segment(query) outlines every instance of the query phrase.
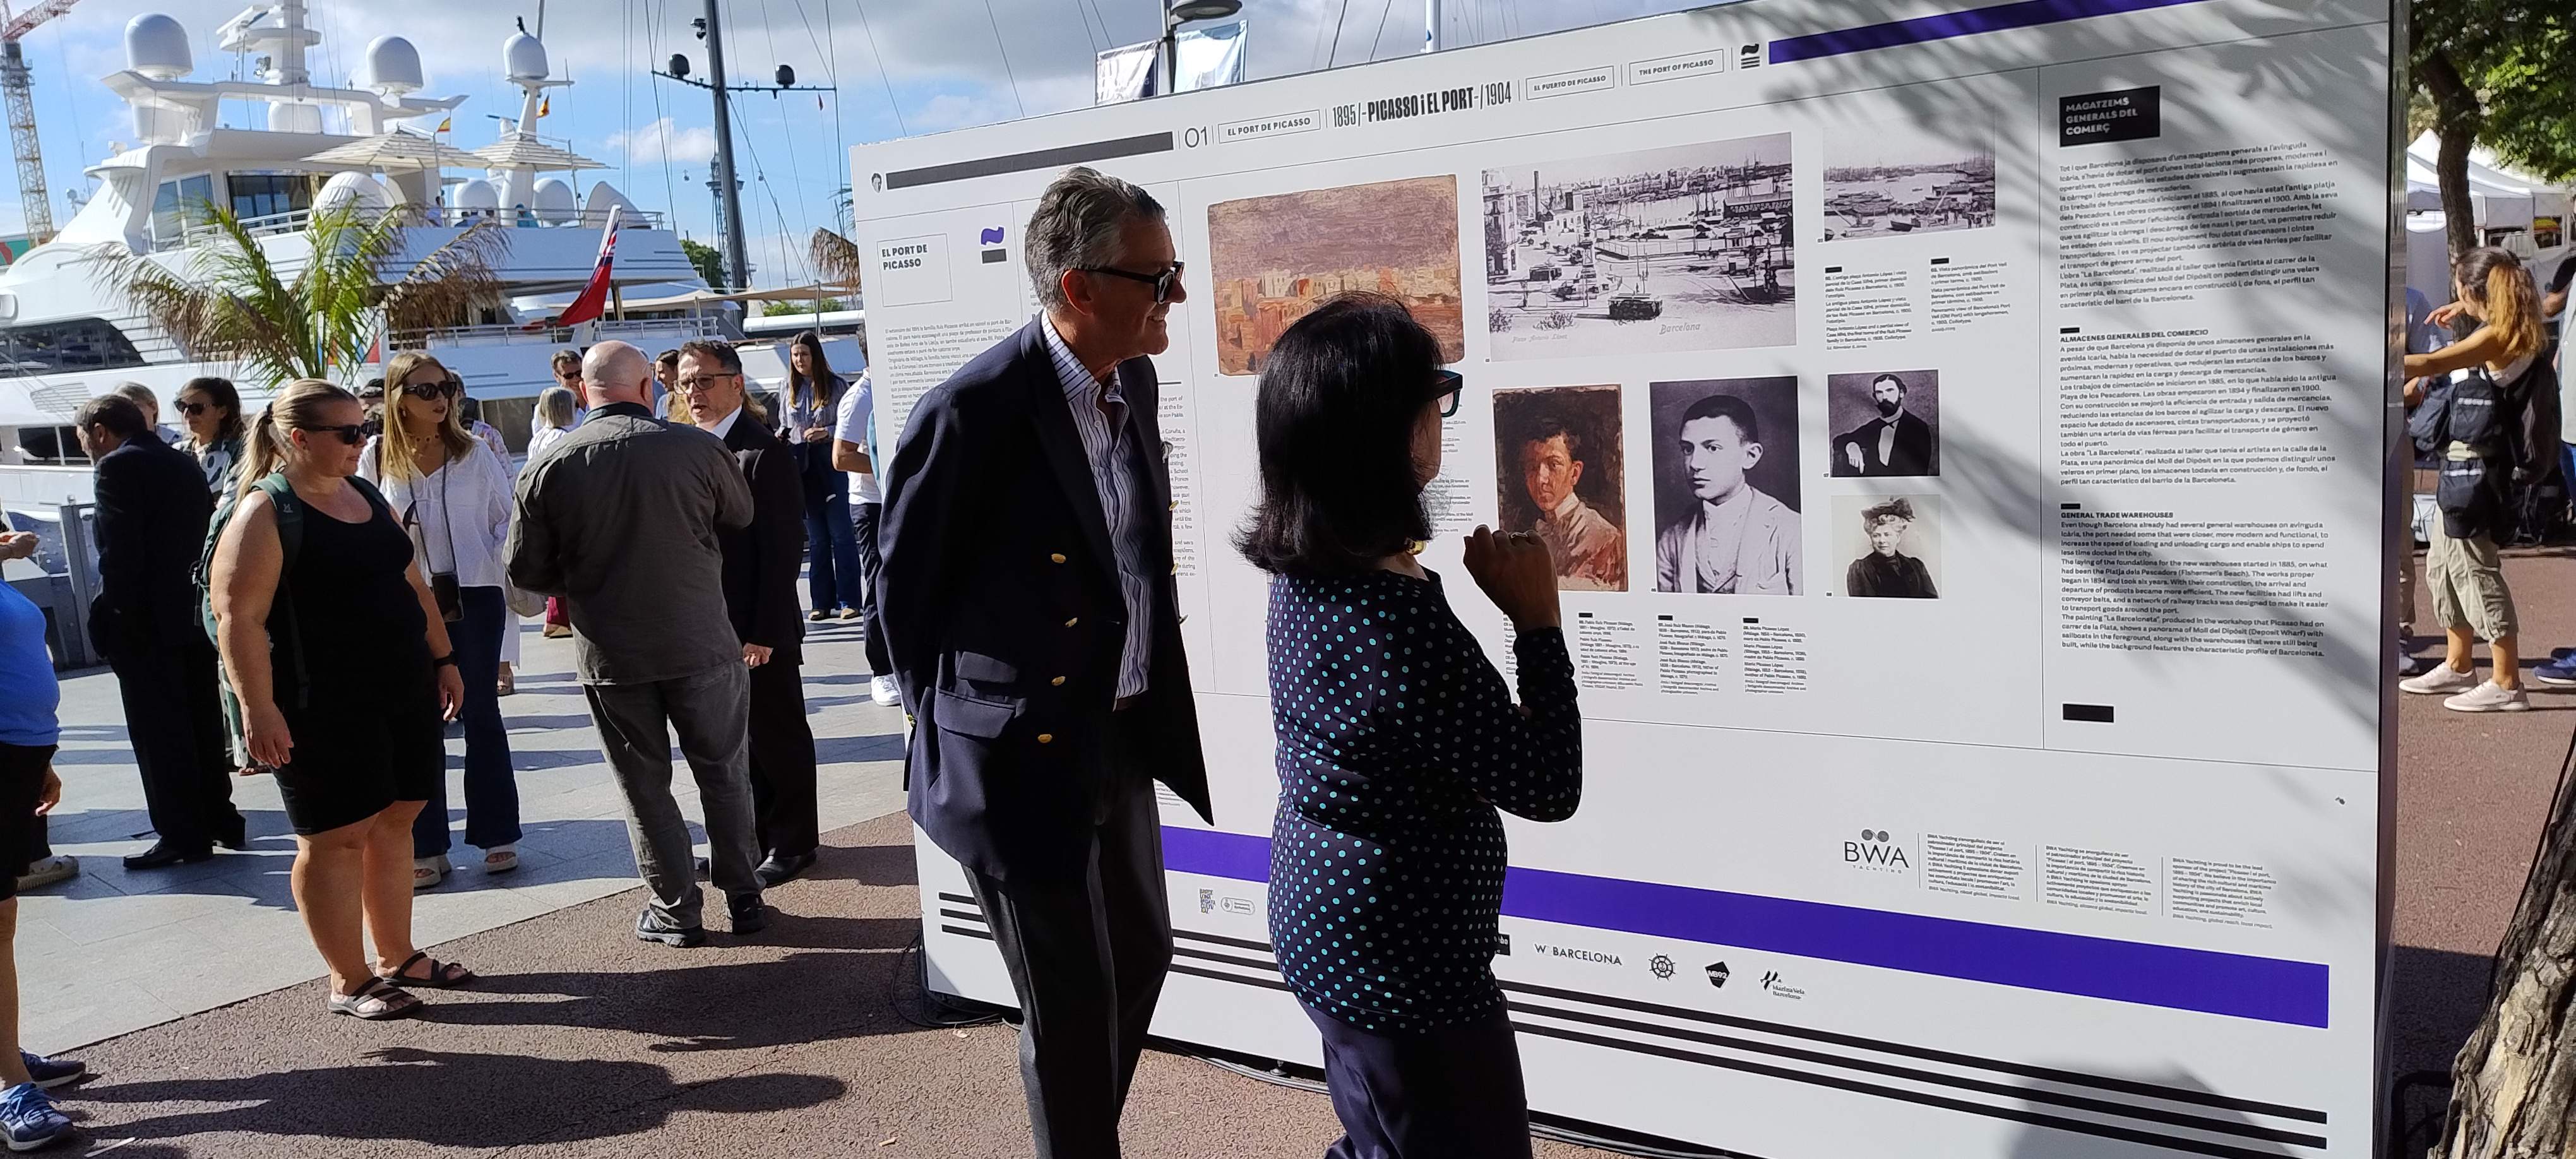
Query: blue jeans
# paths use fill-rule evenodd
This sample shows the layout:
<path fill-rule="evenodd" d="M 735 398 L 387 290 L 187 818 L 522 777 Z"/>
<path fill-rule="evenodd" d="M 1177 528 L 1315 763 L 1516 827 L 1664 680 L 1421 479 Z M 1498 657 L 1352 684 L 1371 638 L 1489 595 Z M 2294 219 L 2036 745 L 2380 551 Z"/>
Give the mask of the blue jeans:
<path fill-rule="evenodd" d="M 848 476 L 844 471 L 808 472 L 804 480 L 810 603 L 814 610 L 863 607 L 863 570 L 848 500 Z"/>
<path fill-rule="evenodd" d="M 450 626 L 450 639 L 465 693 L 461 717 L 465 730 L 466 751 L 463 786 L 467 812 L 466 843 L 484 849 L 517 843 L 521 837 L 518 796 L 506 728 L 498 701 L 497 682 L 502 633 L 514 624 L 500 587 L 465 587 L 459 591 L 464 619 Z M 414 824 L 415 859 L 443 855 L 452 847 L 445 776 L 424 806 Z"/>

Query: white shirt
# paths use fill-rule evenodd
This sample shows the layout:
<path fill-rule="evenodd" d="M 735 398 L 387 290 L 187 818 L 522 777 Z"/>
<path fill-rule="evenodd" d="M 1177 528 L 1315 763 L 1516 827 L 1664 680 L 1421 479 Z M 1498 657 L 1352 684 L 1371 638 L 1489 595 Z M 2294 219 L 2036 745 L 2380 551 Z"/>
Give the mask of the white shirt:
<path fill-rule="evenodd" d="M 1126 436 L 1126 404 L 1113 371 L 1106 380 L 1095 378 L 1056 331 L 1051 319 L 1042 321 L 1044 337 L 1062 384 L 1068 407 L 1085 451 L 1106 522 L 1127 615 L 1121 667 L 1116 695 L 1123 699 L 1147 690 L 1152 648 L 1152 584 L 1145 571 L 1141 515 L 1141 481 L 1130 440 Z M 1114 424 L 1100 403 L 1111 403 L 1120 421 Z"/>
<path fill-rule="evenodd" d="M 868 371 L 862 371 L 854 386 L 842 395 L 835 421 L 834 440 L 850 442 L 869 455 L 873 467 L 876 450 L 868 436 L 870 418 L 873 414 L 872 379 Z M 852 472 L 855 503 L 880 504 L 884 501 L 876 476 L 868 472 Z"/>
<path fill-rule="evenodd" d="M 395 514 L 402 518 L 424 555 L 425 570 L 433 573 L 454 572 L 461 587 L 503 587 L 505 583 L 504 550 L 508 535 L 514 487 L 508 467 L 479 439 L 463 459 L 446 464 L 423 479 L 386 480 L 381 469 L 382 438 L 371 438 L 362 450 L 359 476 L 378 485 Z"/>
<path fill-rule="evenodd" d="M 529 462 L 534 462 L 539 456 L 569 435 L 570 428 L 555 427 L 538 430 L 530 439 L 528 453 Z"/>
<path fill-rule="evenodd" d="M 727 437 L 731 428 L 743 413 L 745 408 L 739 405 L 712 426 L 703 428 L 721 440 Z"/>

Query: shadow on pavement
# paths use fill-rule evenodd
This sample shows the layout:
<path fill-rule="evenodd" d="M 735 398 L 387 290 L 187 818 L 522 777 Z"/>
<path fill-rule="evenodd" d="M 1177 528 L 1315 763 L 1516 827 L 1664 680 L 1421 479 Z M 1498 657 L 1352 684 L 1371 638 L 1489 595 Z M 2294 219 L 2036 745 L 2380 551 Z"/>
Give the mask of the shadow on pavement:
<path fill-rule="evenodd" d="M 812 1107 L 844 1095 L 848 1084 L 836 1077 L 790 1074 L 746 1075 L 681 1085 L 663 1066 L 641 1061 L 569 1060 L 395 1047 L 369 1052 L 374 1064 L 299 1070 L 229 1078 L 173 1079 L 106 1085 L 82 1092 L 84 1101 L 128 1102 L 248 1103 L 253 1105 L 177 1113 L 114 1125 L 102 1134 L 150 1139 L 233 1132 L 375 1141 L 406 1140 L 441 1146 L 487 1148 L 614 1137 L 659 1128 L 676 1110 L 757 1113 Z M 117 1149 L 120 1156 L 182 1155 L 184 1151 L 138 1147 Z"/>
<path fill-rule="evenodd" d="M 887 918 L 809 918 L 779 921 L 761 942 L 802 925 L 810 937 L 785 944 L 829 943 L 828 952 L 795 952 L 776 960 L 695 967 L 672 966 L 644 973 L 550 972 L 488 975 L 471 989 L 435 995 L 417 1018 L 441 1026 L 613 1029 L 656 1040 L 645 1048 L 657 1053 L 768 1048 L 914 1029 L 892 1018 L 886 999 L 894 984 L 903 948 L 920 929 L 916 920 Z"/>

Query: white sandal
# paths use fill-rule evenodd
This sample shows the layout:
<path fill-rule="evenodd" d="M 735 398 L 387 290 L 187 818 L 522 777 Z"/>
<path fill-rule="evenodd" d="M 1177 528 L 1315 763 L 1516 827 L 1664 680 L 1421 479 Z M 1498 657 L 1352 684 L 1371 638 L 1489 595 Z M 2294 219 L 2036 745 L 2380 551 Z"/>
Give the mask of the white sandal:
<path fill-rule="evenodd" d="M 445 877 L 454 867 L 444 855 L 435 857 L 415 859 L 412 884 L 415 891 L 434 887 L 442 883 Z"/>
<path fill-rule="evenodd" d="M 519 860 L 514 843 L 492 847 L 487 850 L 483 866 L 484 872 L 490 875 L 504 874 L 513 871 L 519 867 Z"/>

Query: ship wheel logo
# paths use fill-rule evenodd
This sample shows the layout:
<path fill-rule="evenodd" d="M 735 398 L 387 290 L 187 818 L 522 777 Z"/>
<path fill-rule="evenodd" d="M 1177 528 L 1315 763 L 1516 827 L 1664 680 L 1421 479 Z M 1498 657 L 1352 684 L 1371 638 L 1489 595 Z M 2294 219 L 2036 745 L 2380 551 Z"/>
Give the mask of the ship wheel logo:
<path fill-rule="evenodd" d="M 1676 973 L 1676 965 L 1668 955 L 1658 954 L 1650 958 L 1649 969 L 1659 980 L 1668 980 Z"/>

